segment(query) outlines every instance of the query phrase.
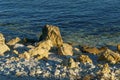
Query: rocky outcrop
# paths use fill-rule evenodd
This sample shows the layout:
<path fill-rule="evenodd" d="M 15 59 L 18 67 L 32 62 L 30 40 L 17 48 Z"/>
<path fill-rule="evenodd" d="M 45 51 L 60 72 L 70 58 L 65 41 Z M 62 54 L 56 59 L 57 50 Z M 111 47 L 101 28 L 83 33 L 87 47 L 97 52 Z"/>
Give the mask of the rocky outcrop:
<path fill-rule="evenodd" d="M 92 63 L 92 60 L 88 57 L 90 56 L 84 55 L 80 55 L 78 58 L 79 61 L 85 64 L 86 63 Z"/>
<path fill-rule="evenodd" d="M 65 43 L 64 42 L 62 46 L 58 48 L 58 53 L 61 55 L 68 55 L 72 56 L 73 54 L 73 47 L 69 44 Z"/>
<path fill-rule="evenodd" d="M 105 61 L 109 62 L 113 64 L 118 63 L 120 60 L 120 54 L 116 53 L 109 49 L 107 49 L 107 50 L 100 54 L 99 59 L 97 60 L 101 61 Z"/>
<path fill-rule="evenodd" d="M 5 44 L 5 39 L 3 35 L 3 34 L 0 33 L 0 55 L 5 55 L 3 54 L 7 51 L 10 51 L 9 47 Z"/>
<path fill-rule="evenodd" d="M 42 31 L 42 35 L 40 37 L 40 41 L 43 40 L 51 40 L 51 41 L 53 45 L 53 46 L 60 47 L 62 46 L 63 42 L 60 32 L 59 28 L 55 26 L 50 25 L 46 25 L 43 29 Z"/>
<path fill-rule="evenodd" d="M 16 44 L 17 43 L 21 40 L 19 37 L 17 37 L 13 39 L 8 42 L 7 44 L 11 46 Z"/>

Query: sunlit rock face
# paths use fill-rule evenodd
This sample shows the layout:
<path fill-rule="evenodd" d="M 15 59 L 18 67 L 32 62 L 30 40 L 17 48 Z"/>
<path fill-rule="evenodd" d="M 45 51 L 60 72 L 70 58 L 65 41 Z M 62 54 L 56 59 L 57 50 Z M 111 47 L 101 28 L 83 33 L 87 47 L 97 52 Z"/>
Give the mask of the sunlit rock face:
<path fill-rule="evenodd" d="M 13 39 L 8 42 L 7 44 L 11 46 L 16 44 L 17 43 L 21 40 L 19 37 L 17 37 Z"/>
<path fill-rule="evenodd" d="M 63 42 L 60 32 L 59 28 L 57 26 L 47 25 L 43 28 L 42 33 L 42 35 L 40 37 L 40 41 L 43 40 L 51 40 L 53 45 L 54 46 L 58 47 L 62 46 Z"/>
<path fill-rule="evenodd" d="M 73 47 L 69 44 L 65 43 L 64 42 L 62 46 L 58 48 L 58 53 L 61 55 L 68 55 L 72 56 L 73 54 Z"/>
<path fill-rule="evenodd" d="M 100 54 L 100 55 L 98 60 L 101 61 L 107 61 L 113 64 L 120 62 L 120 54 L 116 53 L 109 49 L 105 49 L 107 50 Z"/>
<path fill-rule="evenodd" d="M 2 33 L 0 33 L 0 55 L 4 55 L 5 52 L 11 50 L 9 48 L 5 43 L 5 39 Z"/>

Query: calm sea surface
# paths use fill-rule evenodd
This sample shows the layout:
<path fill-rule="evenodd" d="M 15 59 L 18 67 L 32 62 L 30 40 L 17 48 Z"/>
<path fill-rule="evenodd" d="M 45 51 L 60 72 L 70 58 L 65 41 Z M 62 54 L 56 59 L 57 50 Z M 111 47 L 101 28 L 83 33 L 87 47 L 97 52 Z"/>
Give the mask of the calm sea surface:
<path fill-rule="evenodd" d="M 86 44 L 94 46 L 95 45 L 101 45 L 108 44 L 112 45 L 120 43 L 120 0 L 0 0 L 0 32 L 2 32 L 8 40 L 11 38 L 18 36 L 22 38 L 27 37 L 27 38 L 38 39 L 38 38 L 41 33 L 41 29 L 44 25 L 49 24 L 55 25 L 60 27 L 61 33 L 65 42 L 72 42 L 82 44 Z"/>

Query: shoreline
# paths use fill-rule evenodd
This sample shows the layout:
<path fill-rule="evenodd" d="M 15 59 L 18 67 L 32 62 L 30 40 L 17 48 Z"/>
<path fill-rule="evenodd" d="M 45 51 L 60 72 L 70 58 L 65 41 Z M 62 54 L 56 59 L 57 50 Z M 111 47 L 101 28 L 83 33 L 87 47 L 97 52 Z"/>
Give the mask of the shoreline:
<path fill-rule="evenodd" d="M 31 43 L 29 41 L 25 40 L 21 41 L 21 39 L 17 38 L 13 39 L 6 43 L 0 44 L 2 45 L 4 44 L 10 48 L 10 51 L 6 52 L 7 50 L 2 54 L 5 56 L 0 56 L 0 77 L 6 76 L 6 79 L 8 76 L 9 80 L 17 79 L 15 80 L 22 80 L 26 79 L 33 80 L 42 79 L 49 80 L 55 78 L 53 79 L 71 80 L 80 79 L 84 80 L 97 79 L 97 80 L 102 79 L 107 79 L 118 80 L 120 79 L 119 74 L 120 76 L 120 59 L 120 54 L 118 50 L 120 50 L 115 45 L 110 46 L 106 45 L 107 48 L 102 48 L 103 51 L 102 52 L 100 51 L 102 50 L 95 46 L 95 48 L 90 46 L 72 46 L 71 44 L 63 42 L 60 35 L 59 29 L 55 26 L 50 25 L 46 25 L 48 30 L 48 33 L 44 32 L 43 30 L 43 34 L 42 41 Z M 51 37 L 53 36 L 48 37 L 49 36 L 49 27 L 53 27 L 50 30 L 53 29 L 54 32 L 56 32 L 56 34 L 52 33 L 51 34 L 55 36 Z M 98 58 L 102 58 L 102 61 L 98 61 Z M 58 51 L 55 49 L 59 49 L 60 46 L 60 52 L 56 52 Z M 116 57 L 113 57 L 110 55 L 116 56 L 119 58 L 117 60 Z M 44 39 L 48 38 L 46 39 L 53 39 L 51 40 L 44 40 Z M 42 52 L 45 54 L 38 53 L 39 52 L 37 51 Z M 104 57 L 107 55 L 111 56 L 109 57 Z M 54 39 L 56 39 L 59 41 L 54 41 Z M 55 47 L 54 49 L 54 46 L 58 46 L 57 48 Z M 51 47 L 53 47 L 53 50 L 51 50 Z M 4 39 L 4 37 L 0 38 L 3 39 Z M 2 80 L 6 80 L 5 78 Z M 47 38 L 46 35 L 46 33 L 47 34 Z M 50 42 L 53 41 L 55 42 Z M 38 51 L 36 50 L 39 49 Z M 62 48 L 61 46 L 62 44 Z"/>

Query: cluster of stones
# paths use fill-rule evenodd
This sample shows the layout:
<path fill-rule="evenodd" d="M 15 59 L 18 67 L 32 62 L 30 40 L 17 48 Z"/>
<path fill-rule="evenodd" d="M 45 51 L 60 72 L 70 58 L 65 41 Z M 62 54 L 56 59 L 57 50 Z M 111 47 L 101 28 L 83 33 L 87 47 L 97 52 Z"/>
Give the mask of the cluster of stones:
<path fill-rule="evenodd" d="M 16 38 L 11 40 L 6 44 L 5 43 L 5 39 L 3 35 L 3 34 L 0 33 L 0 55 L 2 55 L 3 56 L 5 52 L 10 51 L 11 46 L 12 48 L 14 53 L 16 54 L 18 58 L 13 58 L 18 61 L 19 61 L 19 58 L 23 58 L 27 60 L 31 60 L 29 59 L 34 58 L 36 60 L 47 59 L 49 58 L 49 54 L 51 50 L 55 48 L 56 52 L 57 50 L 58 55 L 64 56 L 68 56 L 70 58 L 66 58 L 66 60 L 63 60 L 61 65 L 62 65 L 69 68 L 76 68 L 80 66 L 77 63 L 77 61 L 84 64 L 88 63 L 92 64 L 93 62 L 93 60 L 89 57 L 89 53 L 90 54 L 97 56 L 99 58 L 96 60 L 101 61 L 103 61 L 107 63 L 116 64 L 120 62 L 120 53 L 119 55 L 120 49 L 120 45 L 117 46 L 117 49 L 119 49 L 115 52 L 111 50 L 106 47 L 103 47 L 99 48 L 86 46 L 75 48 L 71 44 L 67 43 L 64 42 L 61 36 L 59 28 L 55 26 L 50 25 L 46 25 L 43 29 L 42 31 L 42 35 L 40 37 L 39 41 L 35 46 L 31 45 L 27 46 L 28 49 L 27 49 L 22 53 L 18 51 L 17 50 L 18 46 L 17 48 L 18 43 L 20 43 L 21 39 L 17 37 Z M 102 68 L 97 74 L 99 75 L 103 74 L 101 77 L 102 80 L 104 74 L 109 74 L 110 74 L 111 70 L 110 72 L 109 65 L 107 64 L 105 64 Z M 84 80 L 90 79 L 94 77 L 92 76 L 88 75 L 84 77 Z M 22 48 L 25 45 L 20 44 Z M 20 73 L 15 73 L 18 75 L 20 75 Z M 86 53 L 88 54 L 83 54 Z M 72 57 L 74 56 L 75 58 Z M 108 79 L 110 78 L 105 78 Z M 82 51 L 82 55 L 81 53 Z"/>

